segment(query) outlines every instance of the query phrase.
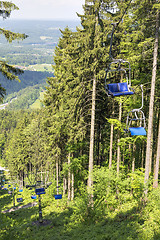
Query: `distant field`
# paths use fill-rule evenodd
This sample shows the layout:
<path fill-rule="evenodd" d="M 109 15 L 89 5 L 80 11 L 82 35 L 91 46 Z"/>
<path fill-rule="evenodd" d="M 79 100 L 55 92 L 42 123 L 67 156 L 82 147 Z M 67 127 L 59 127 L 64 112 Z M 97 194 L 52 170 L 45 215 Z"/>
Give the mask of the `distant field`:
<path fill-rule="evenodd" d="M 43 72 L 44 71 L 53 72 L 52 64 L 37 64 L 33 65 L 29 65 L 27 68 L 28 70 L 33 71 L 39 71 Z"/>
<path fill-rule="evenodd" d="M 41 103 L 39 99 L 38 99 L 29 107 L 32 109 L 41 109 L 42 105 L 41 107 Z"/>
<path fill-rule="evenodd" d="M 41 109 L 42 108 L 42 104 L 41 100 L 43 100 L 44 94 L 42 91 L 40 94 L 39 100 L 38 98 L 30 107 L 32 109 Z"/>
<path fill-rule="evenodd" d="M 61 33 L 60 29 L 64 30 L 67 25 L 71 29 L 76 30 L 76 27 L 79 23 L 79 21 L 58 21 L 50 20 L 52 21 L 31 20 L 33 21 L 25 20 L 9 20 L 5 21 L 1 20 L 1 26 L 5 28 L 15 32 L 24 33 L 28 35 L 28 38 L 24 39 L 24 41 L 13 41 L 10 45 L 2 35 L 0 42 L 0 57 L 8 62 L 13 65 L 25 66 L 26 67 L 34 65 L 34 67 L 37 63 L 37 71 L 45 71 L 45 67 L 39 68 L 38 65 L 41 64 L 53 64 L 53 58 L 54 50 L 58 43 L 60 36 L 61 38 Z M 51 71 L 51 68 L 46 71 Z"/>

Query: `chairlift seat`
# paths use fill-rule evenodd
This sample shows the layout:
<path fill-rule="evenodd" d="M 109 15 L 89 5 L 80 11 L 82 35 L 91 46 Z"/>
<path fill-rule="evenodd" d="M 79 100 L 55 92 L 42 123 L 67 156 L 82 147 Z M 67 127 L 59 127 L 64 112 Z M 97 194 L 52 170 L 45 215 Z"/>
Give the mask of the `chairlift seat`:
<path fill-rule="evenodd" d="M 38 195 L 45 194 L 45 189 L 43 188 L 39 188 L 35 190 L 35 193 Z"/>
<path fill-rule="evenodd" d="M 17 198 L 17 202 L 23 202 L 23 198 Z"/>
<path fill-rule="evenodd" d="M 62 199 L 62 194 L 56 194 L 58 195 L 54 195 L 55 199 L 57 200 L 58 199 Z"/>
<path fill-rule="evenodd" d="M 23 192 L 23 189 L 19 189 L 19 192 Z"/>
<path fill-rule="evenodd" d="M 134 93 L 134 92 L 129 90 L 127 82 L 122 82 L 124 83 L 115 83 L 107 84 L 105 87 L 106 91 L 107 91 L 109 96 L 114 96 L 112 97 L 127 95 L 133 95 Z"/>
<path fill-rule="evenodd" d="M 144 127 L 130 127 L 129 130 L 131 134 L 131 136 L 135 136 L 134 135 L 136 136 L 141 135 L 146 136 L 146 134 L 147 136 L 146 131 Z"/>
<path fill-rule="evenodd" d="M 32 195 L 31 198 L 32 199 L 36 199 L 38 197 L 36 195 Z"/>

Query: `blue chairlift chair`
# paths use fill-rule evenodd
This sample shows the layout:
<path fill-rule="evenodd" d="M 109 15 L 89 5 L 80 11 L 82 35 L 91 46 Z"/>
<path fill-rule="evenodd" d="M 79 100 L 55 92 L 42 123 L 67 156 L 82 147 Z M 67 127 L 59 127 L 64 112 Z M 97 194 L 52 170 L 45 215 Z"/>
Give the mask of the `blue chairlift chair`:
<path fill-rule="evenodd" d="M 23 188 L 21 187 L 19 187 L 18 193 L 19 191 L 17 201 L 18 202 L 20 203 L 23 202 L 22 194 L 23 190 Z M 17 187 L 14 187 L 14 191 L 16 188 Z"/>
<path fill-rule="evenodd" d="M 38 197 L 36 195 L 32 195 L 31 198 L 31 199 L 35 199 L 34 200 Z"/>
<path fill-rule="evenodd" d="M 19 198 L 17 198 L 17 202 L 21 202 L 19 203 L 23 202 L 23 198 L 21 197 Z"/>
<path fill-rule="evenodd" d="M 142 136 L 146 136 L 147 134 L 145 128 L 145 116 L 142 110 L 143 106 L 143 85 L 141 85 L 142 97 L 142 106 L 138 109 L 134 109 L 129 112 L 127 116 L 126 128 L 125 131 L 130 132 L 131 136 L 137 136 L 141 135 Z M 136 125 L 136 123 L 140 125 L 141 126 L 134 126 L 135 123 Z"/>
<path fill-rule="evenodd" d="M 35 189 L 35 193 L 38 195 L 45 194 L 45 188 L 37 188 L 39 189 Z"/>
<path fill-rule="evenodd" d="M 58 194 L 54 195 L 55 198 L 55 200 L 62 199 L 62 194 Z"/>
<path fill-rule="evenodd" d="M 131 87 L 131 82 L 130 71 L 131 73 L 130 63 L 127 61 L 120 59 L 116 59 L 118 60 L 113 60 L 106 71 L 105 82 L 105 89 L 107 93 L 107 95 L 113 97 L 117 97 L 127 95 L 132 95 L 135 93 L 133 89 Z M 119 78 L 118 80 L 117 76 L 117 72 L 120 75 L 124 75 L 124 78 L 122 79 Z M 112 80 L 114 74 L 114 81 L 117 81 L 113 83 L 111 82 Z M 125 78 L 125 82 L 122 82 L 122 80 L 124 81 Z M 123 67 L 121 66 L 124 65 Z M 126 68 L 125 66 L 126 64 Z M 128 75 L 127 73 L 128 71 Z"/>
<path fill-rule="evenodd" d="M 62 194 L 59 194 L 59 190 L 58 189 L 61 187 L 59 186 L 56 187 L 57 189 L 57 194 L 54 195 L 55 200 L 62 199 Z"/>

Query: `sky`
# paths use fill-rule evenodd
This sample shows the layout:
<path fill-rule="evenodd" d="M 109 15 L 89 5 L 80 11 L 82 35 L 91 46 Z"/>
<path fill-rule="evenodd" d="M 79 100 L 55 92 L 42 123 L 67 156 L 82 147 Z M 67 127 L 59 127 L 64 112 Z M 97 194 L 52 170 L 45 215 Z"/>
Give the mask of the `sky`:
<path fill-rule="evenodd" d="M 79 19 L 76 14 L 76 12 L 80 13 L 81 14 L 83 13 L 83 9 L 82 5 L 84 5 L 85 1 L 86 0 L 12 0 L 12 3 L 16 4 L 19 8 L 18 12 L 17 10 L 16 10 L 11 13 L 11 19 L 31 19 L 29 20 L 36 19 L 42 19 L 46 20 L 51 19 L 60 19 L 77 20 Z"/>

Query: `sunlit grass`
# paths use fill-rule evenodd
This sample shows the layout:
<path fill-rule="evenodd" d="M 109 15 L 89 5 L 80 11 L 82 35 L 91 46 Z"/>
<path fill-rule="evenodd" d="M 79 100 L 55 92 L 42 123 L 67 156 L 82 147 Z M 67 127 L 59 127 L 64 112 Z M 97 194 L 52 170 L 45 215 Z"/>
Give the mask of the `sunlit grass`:
<path fill-rule="evenodd" d="M 159 199 L 159 190 L 155 191 L 155 193 L 150 196 L 148 204 L 139 208 L 135 202 L 122 203 L 115 211 L 102 215 L 101 218 L 93 222 L 92 219 L 85 221 L 75 221 L 79 218 L 80 208 L 76 213 L 74 205 L 77 200 L 75 198 L 75 202 L 67 202 L 67 196 L 57 201 L 54 198 L 53 187 L 51 186 L 46 190 L 46 194 L 41 195 L 42 211 L 43 219 L 49 220 L 49 224 L 45 226 L 41 226 L 37 224 L 39 216 L 38 199 L 34 200 L 30 199 L 34 191 L 25 188 L 21 194 L 24 200 L 22 204 L 16 203 L 16 207 L 21 205 L 24 206 L 33 201 L 37 202 L 37 206 L 26 208 L 22 208 L 13 212 L 3 213 L 1 212 L 12 207 L 13 205 L 12 198 L 7 191 L 0 190 L 0 207 L 1 211 L 0 216 L 0 240 L 15 240 L 19 239 L 24 240 L 37 240 L 41 239 L 52 240 L 115 240 L 149 240 L 160 239 L 159 220 L 159 204 L 155 202 Z M 18 195 L 18 191 L 17 190 L 16 199 Z"/>
<path fill-rule="evenodd" d="M 29 65 L 29 67 L 27 67 L 27 69 L 33 71 L 33 70 L 36 71 L 45 71 L 52 72 L 53 70 L 52 65 L 50 64 L 36 64 L 34 65 Z"/>

